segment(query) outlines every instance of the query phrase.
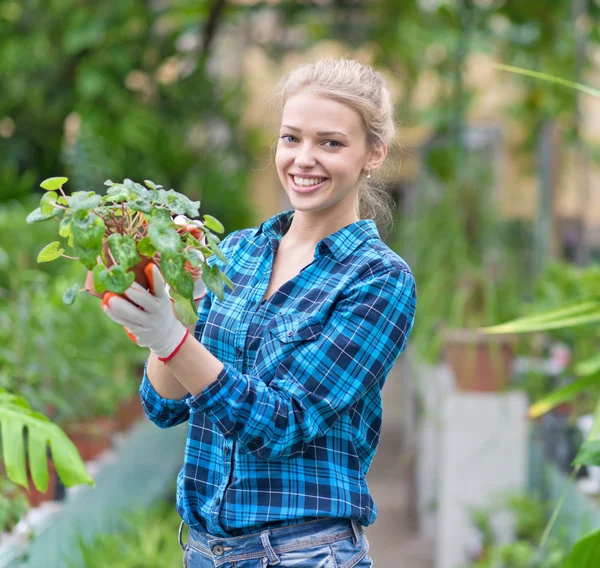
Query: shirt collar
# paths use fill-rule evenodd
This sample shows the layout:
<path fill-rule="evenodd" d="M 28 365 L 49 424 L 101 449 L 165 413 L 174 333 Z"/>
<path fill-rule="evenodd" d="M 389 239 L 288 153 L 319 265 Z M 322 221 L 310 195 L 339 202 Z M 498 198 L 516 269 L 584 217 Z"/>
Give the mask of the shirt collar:
<path fill-rule="evenodd" d="M 362 219 L 338 230 L 319 241 L 316 246 L 315 252 L 315 256 L 321 256 L 329 250 L 337 261 L 342 262 L 361 245 L 370 240 L 380 238 L 375 222 L 370 219 Z M 257 233 L 263 233 L 270 239 L 274 239 L 279 240 L 287 230 L 291 222 L 294 211 L 290 210 L 278 214 L 265 221 L 259 227 Z"/>

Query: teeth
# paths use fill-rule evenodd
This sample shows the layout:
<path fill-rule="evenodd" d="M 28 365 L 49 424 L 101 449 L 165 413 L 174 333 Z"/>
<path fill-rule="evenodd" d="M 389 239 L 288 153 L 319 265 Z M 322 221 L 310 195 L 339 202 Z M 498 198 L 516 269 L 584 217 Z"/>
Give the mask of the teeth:
<path fill-rule="evenodd" d="M 301 186 L 312 186 L 317 185 L 321 183 L 327 179 L 328 178 L 304 178 L 296 176 L 293 176 L 294 182 L 296 185 Z"/>

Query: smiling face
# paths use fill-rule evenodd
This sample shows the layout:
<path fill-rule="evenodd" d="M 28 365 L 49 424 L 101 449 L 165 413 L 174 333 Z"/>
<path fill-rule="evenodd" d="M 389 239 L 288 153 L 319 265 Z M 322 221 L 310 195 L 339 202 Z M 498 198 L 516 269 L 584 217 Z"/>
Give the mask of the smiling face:
<path fill-rule="evenodd" d="M 367 145 L 366 132 L 359 113 L 347 105 L 308 91 L 303 91 L 290 97 L 284 106 L 276 155 L 276 165 L 279 177 L 295 211 L 320 216 L 347 217 L 349 223 L 358 220 L 356 203 L 361 173 L 370 166 L 369 160 L 372 153 Z"/>

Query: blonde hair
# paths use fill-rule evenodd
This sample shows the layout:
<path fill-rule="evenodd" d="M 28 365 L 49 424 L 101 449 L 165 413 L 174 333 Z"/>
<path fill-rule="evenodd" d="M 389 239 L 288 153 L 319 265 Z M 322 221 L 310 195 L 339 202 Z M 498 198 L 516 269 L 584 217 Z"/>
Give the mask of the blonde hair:
<path fill-rule="evenodd" d="M 281 81 L 279 90 L 281 110 L 290 97 L 302 91 L 306 90 L 345 104 L 357 111 L 360 115 L 366 131 L 368 147 L 372 149 L 383 142 L 388 148 L 394 143 L 396 131 L 393 102 L 382 75 L 371 67 L 350 59 L 322 59 L 313 63 L 301 65 L 284 76 Z M 392 204 L 396 204 L 386 190 L 383 183 L 363 179 L 359 187 L 358 196 L 358 214 L 361 219 L 373 219 L 379 226 L 386 227 L 393 225 Z"/>

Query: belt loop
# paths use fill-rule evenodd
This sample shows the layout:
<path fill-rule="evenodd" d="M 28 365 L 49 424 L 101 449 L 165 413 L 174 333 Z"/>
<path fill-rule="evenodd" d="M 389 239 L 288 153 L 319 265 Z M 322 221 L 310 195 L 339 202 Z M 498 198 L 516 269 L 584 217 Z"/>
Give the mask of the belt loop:
<path fill-rule="evenodd" d="M 179 527 L 178 536 L 178 541 L 181 548 L 185 551 L 185 546 L 183 545 L 182 538 L 183 529 L 184 525 L 184 522 L 183 519 Z"/>
<path fill-rule="evenodd" d="M 357 547 L 359 546 L 361 533 L 362 533 L 362 526 L 357 521 L 353 520 L 351 520 L 351 524 L 353 535 L 354 546 Z"/>
<path fill-rule="evenodd" d="M 271 545 L 269 537 L 270 532 L 269 530 L 265 530 L 261 532 L 261 541 L 265 550 L 267 554 L 268 561 L 270 565 L 276 565 L 280 564 L 280 560 L 275 553 Z"/>

